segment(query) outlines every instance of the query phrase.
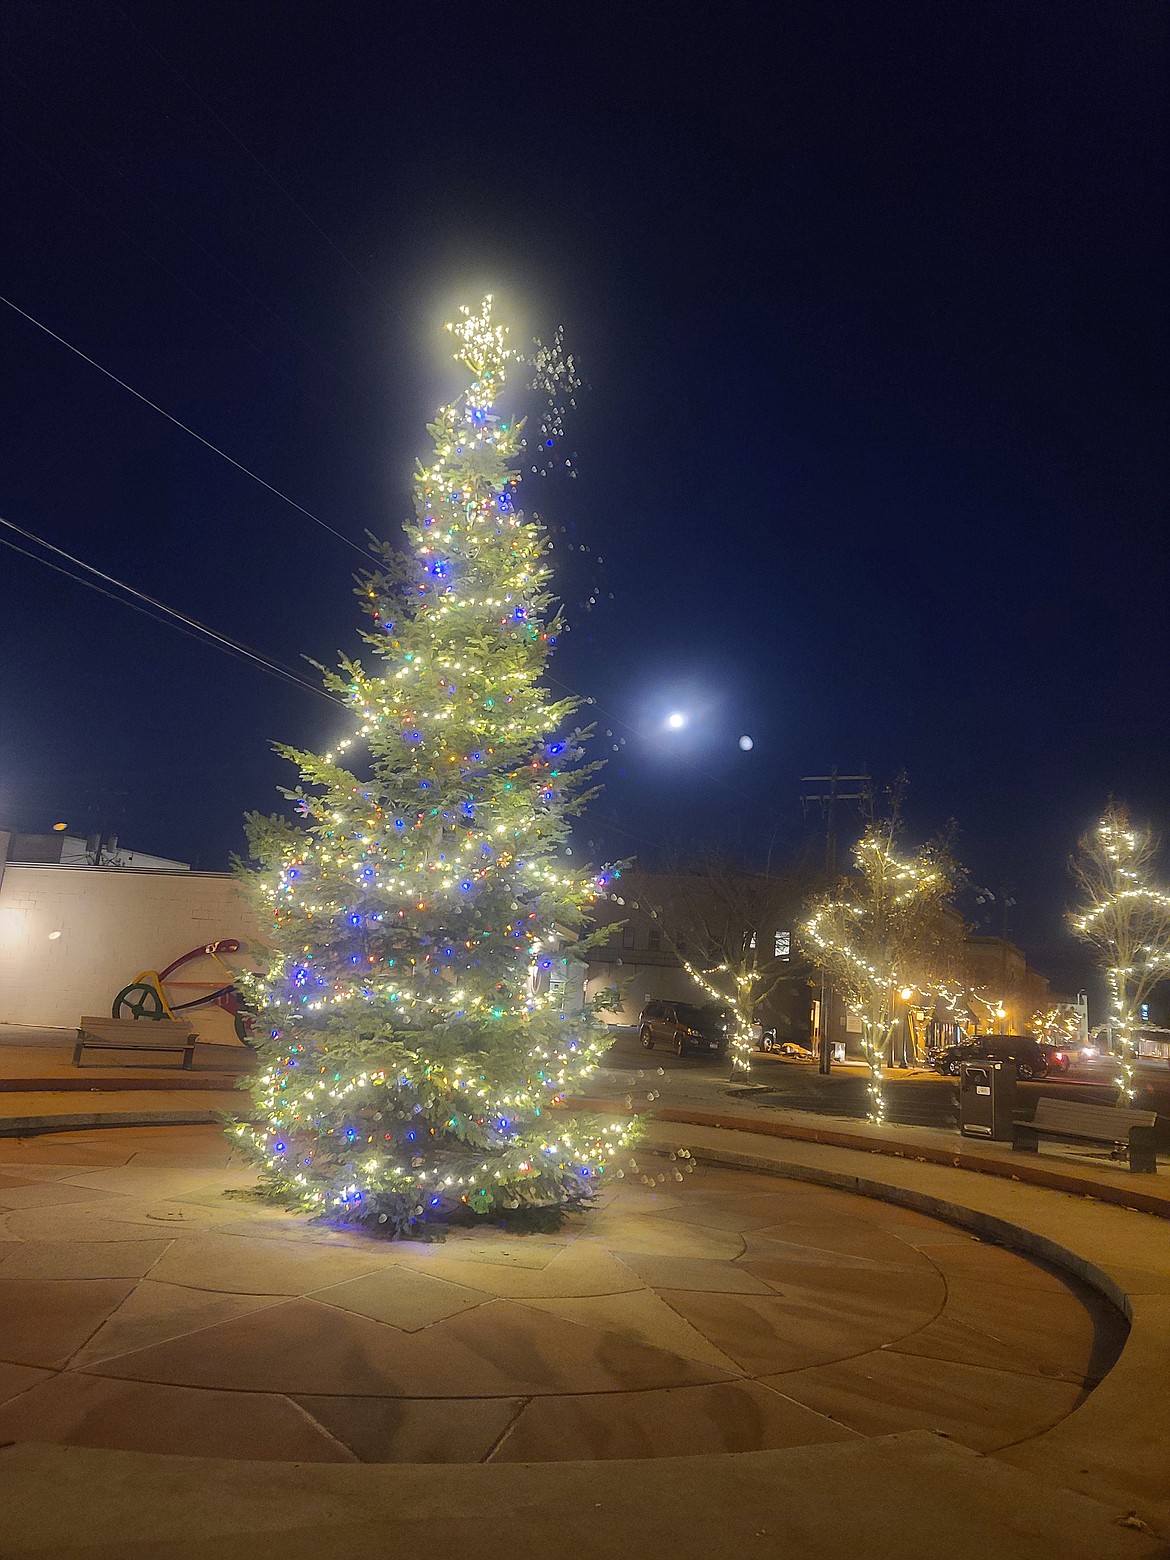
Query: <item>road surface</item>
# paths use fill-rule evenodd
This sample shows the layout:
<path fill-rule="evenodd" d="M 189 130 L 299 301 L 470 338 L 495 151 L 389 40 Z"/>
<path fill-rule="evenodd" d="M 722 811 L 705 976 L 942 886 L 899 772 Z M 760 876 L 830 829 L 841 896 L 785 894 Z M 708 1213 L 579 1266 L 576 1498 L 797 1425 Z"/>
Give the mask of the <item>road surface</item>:
<path fill-rule="evenodd" d="M 729 1080 L 728 1062 L 694 1054 L 681 1058 L 662 1046 L 648 1052 L 641 1047 L 635 1027 L 618 1026 L 614 1046 L 607 1056 L 597 1078 L 597 1091 L 629 1094 L 634 1098 L 657 1091 L 664 1095 L 701 1093 L 718 1100 Z M 748 1081 L 758 1102 L 825 1116 L 865 1118 L 867 1105 L 867 1068 L 855 1064 L 837 1065 L 828 1077 L 820 1075 L 813 1064 L 756 1052 Z M 885 1092 L 887 1117 L 893 1124 L 958 1129 L 958 1082 L 929 1071 L 905 1071 L 889 1070 Z M 1041 1095 L 1107 1105 L 1117 1101 L 1110 1060 L 1101 1058 L 1058 1077 L 1018 1085 L 1016 1118 L 1029 1120 Z M 1170 1153 L 1170 1064 L 1159 1062 L 1139 1065 L 1137 1104 L 1159 1111 L 1158 1151 Z"/>

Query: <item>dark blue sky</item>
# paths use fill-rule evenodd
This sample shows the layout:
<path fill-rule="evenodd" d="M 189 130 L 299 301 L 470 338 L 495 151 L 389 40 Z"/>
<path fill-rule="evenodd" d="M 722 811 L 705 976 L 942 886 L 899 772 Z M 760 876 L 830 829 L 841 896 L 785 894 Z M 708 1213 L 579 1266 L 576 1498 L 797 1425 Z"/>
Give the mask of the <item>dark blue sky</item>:
<path fill-rule="evenodd" d="M 450 385 L 438 328 L 458 304 L 491 287 L 523 338 L 561 323 L 589 384 L 570 435 L 581 478 L 538 482 L 525 499 L 556 527 L 571 631 L 553 672 L 643 731 L 675 701 L 707 709 L 682 764 L 622 725 L 593 832 L 608 849 L 720 837 L 747 848 L 799 824 L 799 776 L 831 766 L 909 773 L 908 821 L 915 836 L 957 820 L 957 850 L 976 882 L 1015 889 L 1010 929 L 1059 977 L 1077 978 L 1061 925 L 1068 849 L 1111 790 L 1164 827 L 1170 822 L 1165 531 L 1165 9 L 1152 4 L 817 6 L 749 24 L 731 9 L 704 36 L 679 30 L 680 7 L 631 31 L 503 8 L 206 4 L 198 8 L 11 0 L 3 27 L 3 293 L 341 531 L 397 533 L 425 418 Z M 219 867 L 241 843 L 240 814 L 275 804 L 270 738 L 325 744 L 338 730 L 329 706 L 0 550 L 0 822 L 114 826 L 138 847 Z M 353 553 L 1 306 L 0 513 L 286 663 L 353 646 Z"/>

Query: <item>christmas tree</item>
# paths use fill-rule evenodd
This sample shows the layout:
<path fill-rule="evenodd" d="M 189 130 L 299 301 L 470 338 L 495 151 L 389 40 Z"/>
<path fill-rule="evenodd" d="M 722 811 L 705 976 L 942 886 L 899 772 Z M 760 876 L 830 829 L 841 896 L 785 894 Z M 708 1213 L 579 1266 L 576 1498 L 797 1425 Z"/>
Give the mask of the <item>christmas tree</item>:
<path fill-rule="evenodd" d="M 252 865 L 243 869 L 269 930 L 271 965 L 254 983 L 263 1063 L 253 1090 L 259 1118 L 231 1129 L 262 1171 L 262 1187 L 289 1205 L 401 1234 L 431 1223 L 518 1210 L 562 1210 L 587 1203 L 623 1141 L 623 1126 L 555 1108 L 595 1067 L 610 1039 L 591 1009 L 565 1011 L 546 973 L 588 945 L 589 906 L 605 892 L 606 879 L 575 864 L 569 822 L 591 794 L 581 729 L 570 729 L 577 700 L 552 698 L 539 682 L 564 624 L 551 597 L 548 536 L 515 507 L 523 429 L 495 412 L 511 353 L 489 299 L 451 326 L 468 385 L 429 425 L 434 451 L 417 469 L 407 551 L 374 543 L 379 563 L 358 585 L 370 655 L 324 673 L 327 688 L 353 712 L 354 733 L 324 755 L 278 746 L 300 771 L 300 784 L 286 791 L 301 818 L 248 817 Z"/>

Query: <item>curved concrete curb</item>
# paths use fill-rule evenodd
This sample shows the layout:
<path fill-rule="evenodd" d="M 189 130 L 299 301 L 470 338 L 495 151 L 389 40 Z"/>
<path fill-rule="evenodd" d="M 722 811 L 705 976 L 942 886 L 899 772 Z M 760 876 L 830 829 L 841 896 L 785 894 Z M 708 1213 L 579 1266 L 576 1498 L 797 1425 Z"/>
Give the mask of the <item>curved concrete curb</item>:
<path fill-rule="evenodd" d="M 96 1560 L 316 1560 L 346 1554 L 441 1560 L 474 1553 L 478 1560 L 546 1560 L 550 1554 L 604 1560 L 768 1560 L 789 1555 L 814 1560 L 1023 1560 L 1165 1560 L 1165 1548 L 1148 1532 L 1128 1530 L 1093 1501 L 1057 1489 L 925 1431 L 841 1445 L 644 1462 L 366 1466 L 245 1463 L 27 1445 L 0 1452 L 6 1500 L 0 1506 L 0 1549 L 7 1559 Z"/>
<path fill-rule="evenodd" d="M 926 1129 L 911 1129 L 912 1137 L 886 1127 L 874 1128 L 861 1121 L 832 1128 L 773 1116 L 742 1116 L 731 1111 L 713 1112 L 692 1109 L 664 1108 L 648 1113 L 644 1119 L 726 1128 L 756 1135 L 851 1149 L 882 1156 L 912 1159 L 1085 1196 L 1170 1220 L 1170 1191 L 1163 1191 L 1156 1176 L 1126 1174 L 1103 1180 L 1084 1168 L 1012 1153 L 1009 1145 L 984 1143 L 947 1134 L 944 1143 L 937 1141 L 943 1134 Z"/>
<path fill-rule="evenodd" d="M 726 1128 L 688 1127 L 659 1121 L 647 1123 L 644 1140 L 652 1147 L 687 1147 L 699 1159 L 834 1187 L 907 1206 L 1048 1261 L 1094 1287 L 1122 1311 L 1132 1325 L 1128 1340 L 1112 1370 L 1074 1412 L 1042 1434 L 992 1455 L 999 1459 L 1106 1503 L 1123 1515 L 1134 1512 L 1157 1533 L 1170 1538 L 1170 1259 L 1170 1235 L 1162 1221 L 1076 1196 L 905 1159 L 858 1160 L 861 1151 L 764 1138 Z"/>
<path fill-rule="evenodd" d="M 171 1097 L 165 1106 L 143 1107 L 132 1099 L 119 1103 L 119 1107 L 82 1110 L 69 1107 L 74 1103 L 63 1096 L 58 1103 L 66 1108 L 0 1115 L 0 1137 L 29 1138 L 52 1133 L 114 1128 L 218 1124 L 225 1114 L 240 1115 L 239 1105 L 249 1097 L 226 1092 L 199 1106 L 187 1104 L 181 1098 Z"/>

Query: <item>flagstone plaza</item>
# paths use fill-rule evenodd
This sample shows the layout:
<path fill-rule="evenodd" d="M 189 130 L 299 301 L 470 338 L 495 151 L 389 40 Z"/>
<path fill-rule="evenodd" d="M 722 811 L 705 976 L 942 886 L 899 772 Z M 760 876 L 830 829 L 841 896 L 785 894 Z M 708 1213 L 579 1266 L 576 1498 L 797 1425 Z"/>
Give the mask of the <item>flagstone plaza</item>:
<path fill-rule="evenodd" d="M 553 1236 L 461 1231 L 430 1245 L 334 1231 L 222 1190 L 255 1177 L 233 1165 L 218 1131 L 197 1129 L 40 1142 L 4 1152 L 0 1327 L 4 1354 L 0 1439 L 290 1461 L 457 1462 L 645 1458 L 823 1444 L 929 1426 L 981 1452 L 1029 1438 L 1068 1414 L 1112 1364 L 1127 1331 L 1119 1314 L 1084 1286 L 919 1213 L 839 1191 L 647 1154 L 602 1196 L 602 1207 Z"/>
<path fill-rule="evenodd" d="M 18 1498 L 10 1507 L 4 1554 L 229 1554 L 254 1517 L 226 1519 L 247 1491 L 284 1488 L 284 1521 L 301 1534 L 292 1553 L 319 1553 L 289 1478 L 311 1504 L 334 1477 L 367 1479 L 370 1499 L 388 1477 L 446 1494 L 452 1525 L 461 1499 L 523 1505 L 541 1490 L 541 1532 L 555 1509 L 566 1532 L 634 1486 L 668 1526 L 695 1501 L 730 1536 L 748 1520 L 786 1535 L 809 1500 L 829 1501 L 815 1554 L 845 1553 L 850 1520 L 828 1493 L 876 1481 L 887 1500 L 959 1508 L 989 1480 L 1014 1491 L 1008 1530 L 984 1493 L 966 1528 L 988 1553 L 1047 1553 L 1019 1546 L 1018 1526 L 1069 1533 L 1065 1553 L 1153 1555 L 1147 1529 L 1121 1530 L 1096 1504 L 1008 1467 L 1076 1417 L 1127 1346 L 1128 1321 L 1096 1288 L 1061 1269 L 900 1203 L 650 1145 L 631 1154 L 594 1209 L 551 1236 L 465 1229 L 433 1243 L 395 1242 L 313 1224 L 247 1195 L 255 1173 L 236 1163 L 217 1127 L 145 1128 L 0 1139 L 0 1440 Z M 201 1524 L 212 1506 L 230 1531 L 157 1549 L 116 1538 L 133 1505 L 133 1526 L 160 1520 L 159 1478 Z M 93 1547 L 56 1535 L 40 1494 L 76 1480 L 94 1513 Z M 763 1481 L 751 1497 L 727 1493 L 745 1479 Z M 508 1553 L 527 1554 L 531 1534 L 515 1533 Z M 635 1553 L 627 1534 L 598 1553 Z M 426 1553 L 455 1552 L 453 1530 Z M 986 1535 L 1000 1533 L 1012 1544 L 987 1550 Z M 1085 1199 L 1030 1192 L 1087 1209 Z M 1164 1222 L 1107 1210 L 1159 1229 Z"/>

